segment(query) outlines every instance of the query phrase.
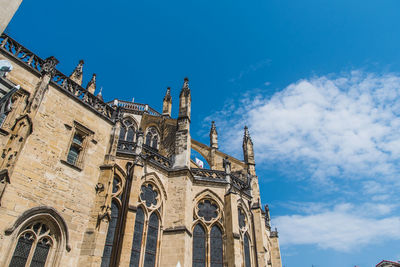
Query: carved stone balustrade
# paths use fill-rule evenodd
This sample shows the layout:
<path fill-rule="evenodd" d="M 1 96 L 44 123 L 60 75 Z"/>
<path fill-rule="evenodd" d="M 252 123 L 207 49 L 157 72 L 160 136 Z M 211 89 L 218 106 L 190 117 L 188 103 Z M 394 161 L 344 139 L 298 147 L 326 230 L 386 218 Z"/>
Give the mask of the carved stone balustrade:
<path fill-rule="evenodd" d="M 113 120 L 114 109 L 105 103 L 100 99 L 78 84 L 65 75 L 60 72 L 61 71 L 56 70 L 55 74 L 51 82 L 56 85 L 73 96 L 81 101 L 89 107 L 109 120 Z"/>
<path fill-rule="evenodd" d="M 4 32 L 0 37 L 0 48 L 15 58 L 19 61 L 27 65 L 37 72 L 41 72 L 41 68 L 43 63 L 44 63 L 44 60 L 39 57 L 29 50 L 7 35 Z"/>
<path fill-rule="evenodd" d="M 116 106 L 123 109 L 132 111 L 136 111 L 140 113 L 147 113 L 154 116 L 161 116 L 161 114 L 146 104 L 136 103 L 127 101 L 119 100 L 114 100 L 106 103 L 111 106 L 117 105 Z"/>

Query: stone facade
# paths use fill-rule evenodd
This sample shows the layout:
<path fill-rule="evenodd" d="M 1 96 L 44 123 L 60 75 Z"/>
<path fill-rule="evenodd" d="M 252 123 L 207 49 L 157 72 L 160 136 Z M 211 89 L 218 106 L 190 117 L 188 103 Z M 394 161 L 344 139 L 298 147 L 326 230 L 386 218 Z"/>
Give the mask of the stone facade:
<path fill-rule="evenodd" d="M 281 267 L 281 261 L 277 231 L 271 230 L 268 206 L 261 207 L 259 186 L 255 166 L 253 146 L 249 131 L 245 129 L 243 142 L 244 160 L 239 160 L 218 150 L 218 136 L 215 124 L 211 125 L 209 146 L 192 139 L 190 134 L 191 112 L 191 93 L 188 79 L 184 80 L 180 95 L 178 119 L 171 118 L 172 101 L 169 87 L 164 98 L 162 114 L 147 105 L 117 100 L 105 104 L 100 94 L 96 95 L 95 74 L 84 90 L 82 83 L 84 61 L 80 62 L 69 77 L 56 70 L 58 61 L 53 57 L 43 60 L 5 34 L 0 37 L 0 60 L 8 60 L 14 68 L 2 80 L 19 88 L 9 98 L 13 107 L 8 110 L 0 132 L 2 155 L 0 161 L 0 266 L 29 266 L 30 261 L 39 266 L 179 266 L 258 266 Z M 191 158 L 192 149 L 201 154 L 211 169 L 200 169 Z"/>

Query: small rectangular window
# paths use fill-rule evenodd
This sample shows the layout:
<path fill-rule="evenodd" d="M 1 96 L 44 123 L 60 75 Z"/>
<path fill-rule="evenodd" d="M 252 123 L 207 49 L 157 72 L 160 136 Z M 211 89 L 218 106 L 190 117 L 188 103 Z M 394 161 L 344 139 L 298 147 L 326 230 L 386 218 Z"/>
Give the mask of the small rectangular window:
<path fill-rule="evenodd" d="M 88 141 L 94 133 L 90 130 L 76 121 L 74 124 L 73 132 L 71 138 L 70 144 L 66 154 L 66 159 L 65 161 L 69 164 L 74 166 L 82 170 L 85 153 L 89 142 Z"/>

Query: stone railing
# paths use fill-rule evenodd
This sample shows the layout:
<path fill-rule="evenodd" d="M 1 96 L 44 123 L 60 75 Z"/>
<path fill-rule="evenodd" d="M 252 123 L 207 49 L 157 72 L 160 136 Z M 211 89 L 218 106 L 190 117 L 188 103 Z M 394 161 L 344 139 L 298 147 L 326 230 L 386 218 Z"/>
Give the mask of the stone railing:
<path fill-rule="evenodd" d="M 156 116 L 161 116 L 161 114 L 154 109 L 149 106 L 150 105 L 144 104 L 131 102 L 127 101 L 119 100 L 116 99 L 116 100 L 108 102 L 106 103 L 111 106 L 116 106 L 124 109 L 133 110 L 141 112 L 145 112 L 151 115 Z"/>
<path fill-rule="evenodd" d="M 114 109 L 73 81 L 68 77 L 60 72 L 61 71 L 56 70 L 53 77 L 51 82 L 59 87 L 68 93 L 81 101 L 89 107 L 97 112 L 107 119 L 112 121 Z M 15 58 L 19 61 L 25 64 L 35 71 L 40 73 L 44 64 L 44 60 L 39 57 L 29 50 L 24 47 L 16 41 L 7 35 L 3 33 L 0 37 L 0 49 L 4 51 Z"/>
<path fill-rule="evenodd" d="M 45 61 L 39 57 L 29 50 L 7 35 L 4 32 L 0 37 L 0 49 L 1 49 L 20 61 L 21 62 L 29 66 L 36 71 L 40 72 L 41 70 L 42 65 Z"/>
<path fill-rule="evenodd" d="M 77 98 L 90 107 L 108 119 L 112 120 L 114 109 L 105 103 L 100 99 L 78 84 L 65 75 L 60 72 L 61 71 L 56 70 L 55 74 L 52 79 L 52 83 L 58 86 L 76 98 Z"/>
<path fill-rule="evenodd" d="M 222 180 L 226 180 L 226 173 L 223 171 L 214 170 L 206 169 L 195 168 L 191 168 L 191 169 L 193 176 L 209 178 Z"/>
<path fill-rule="evenodd" d="M 170 159 L 161 155 L 150 148 L 144 145 L 143 148 L 142 152 L 145 157 L 152 162 L 161 167 L 169 169 L 172 167 L 172 163 Z"/>
<path fill-rule="evenodd" d="M 161 155 L 154 149 L 145 145 L 143 145 L 142 150 L 142 154 L 145 159 L 163 168 L 165 168 L 169 170 L 172 166 L 172 163 L 170 159 Z M 136 144 L 135 142 L 132 142 L 120 140 L 118 142 L 117 148 L 117 152 L 130 155 L 134 155 L 134 151 Z"/>
<path fill-rule="evenodd" d="M 134 142 L 119 140 L 118 143 L 117 148 L 117 152 L 120 152 L 129 154 L 133 154 L 135 149 L 136 143 Z"/>
<path fill-rule="evenodd" d="M 231 180 L 234 186 L 235 186 L 240 189 L 248 189 L 249 187 L 249 183 L 245 181 L 241 178 L 233 174 L 230 174 Z"/>

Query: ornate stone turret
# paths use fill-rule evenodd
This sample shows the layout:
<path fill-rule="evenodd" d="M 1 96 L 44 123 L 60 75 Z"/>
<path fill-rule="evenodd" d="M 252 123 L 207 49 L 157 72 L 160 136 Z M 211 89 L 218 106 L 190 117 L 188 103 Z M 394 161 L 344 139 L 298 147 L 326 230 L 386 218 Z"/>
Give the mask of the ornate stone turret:
<path fill-rule="evenodd" d="M 244 127 L 243 147 L 244 160 L 247 165 L 248 165 L 248 169 L 252 175 L 255 175 L 255 165 L 254 154 L 253 143 L 250 136 L 247 126 Z"/>
<path fill-rule="evenodd" d="M 210 137 L 210 147 L 213 148 L 218 149 L 218 134 L 216 128 L 215 123 L 216 122 L 212 121 L 209 137 Z"/>
<path fill-rule="evenodd" d="M 191 94 L 188 82 L 189 82 L 188 78 L 186 78 L 185 77 L 184 82 L 179 98 L 180 96 L 179 113 L 178 118 L 188 118 L 190 122 L 191 112 Z"/>
<path fill-rule="evenodd" d="M 70 79 L 77 83 L 77 84 L 82 85 L 83 69 L 84 60 L 80 60 L 79 63 L 74 70 L 70 76 Z"/>
<path fill-rule="evenodd" d="M 88 83 L 86 87 L 86 88 L 90 93 L 94 94 L 96 89 L 96 74 L 93 74 L 91 79 Z"/>
<path fill-rule="evenodd" d="M 190 122 L 191 100 L 191 95 L 188 82 L 188 78 L 185 78 L 183 86 L 180 95 L 179 115 L 177 121 L 177 128 L 175 140 L 175 148 L 173 168 L 182 168 L 186 167 L 189 168 L 190 164 L 191 141 L 190 132 Z"/>
<path fill-rule="evenodd" d="M 172 98 L 170 92 L 171 91 L 170 87 L 168 87 L 164 98 L 163 101 L 163 105 L 162 114 L 163 116 L 167 116 L 171 117 L 172 103 Z"/>

